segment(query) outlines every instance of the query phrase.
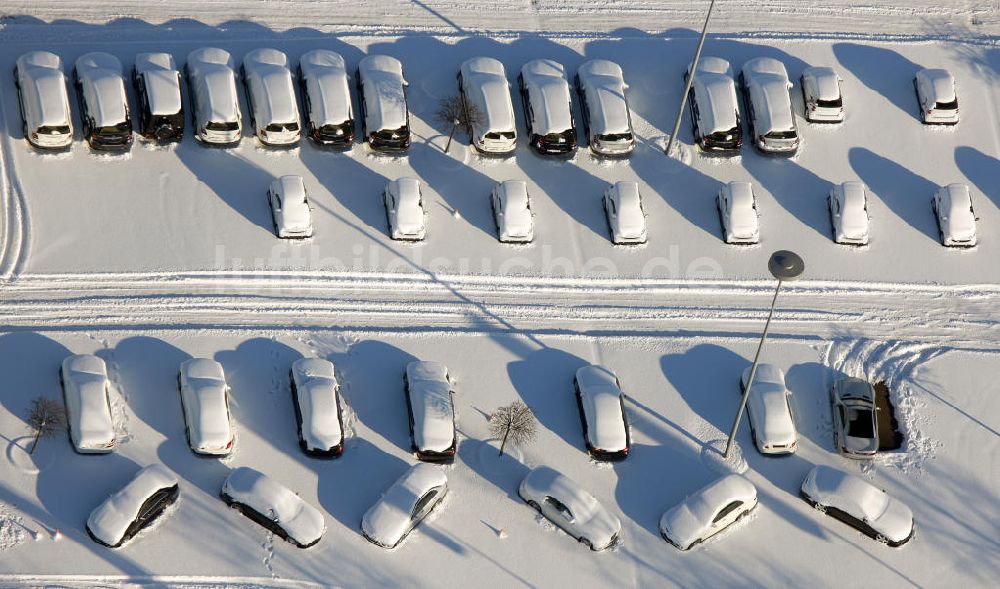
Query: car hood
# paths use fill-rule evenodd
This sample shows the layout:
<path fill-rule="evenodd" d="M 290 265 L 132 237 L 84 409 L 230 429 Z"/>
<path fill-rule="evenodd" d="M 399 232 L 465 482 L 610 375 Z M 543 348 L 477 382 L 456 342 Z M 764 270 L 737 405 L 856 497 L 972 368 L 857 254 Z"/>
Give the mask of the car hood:
<path fill-rule="evenodd" d="M 308 228 L 311 224 L 311 215 L 308 203 L 302 200 L 295 199 L 284 202 L 283 215 L 283 223 L 286 228 L 294 230 Z"/>
<path fill-rule="evenodd" d="M 508 234 L 521 236 L 530 233 L 532 229 L 532 219 L 531 212 L 522 206 L 508 206 L 504 212 L 505 228 Z"/>
<path fill-rule="evenodd" d="M 868 218 L 863 209 L 846 209 L 841 217 L 841 231 L 846 237 L 858 239 L 868 235 Z"/>
<path fill-rule="evenodd" d="M 645 232 L 645 218 L 641 211 L 629 207 L 619 210 L 619 214 L 617 218 L 618 233 L 623 237 L 628 238 L 640 238 Z"/>
<path fill-rule="evenodd" d="M 844 436 L 844 443 L 849 451 L 857 453 L 873 453 L 878 451 L 878 440 L 875 438 L 861 438 L 849 436 Z"/>

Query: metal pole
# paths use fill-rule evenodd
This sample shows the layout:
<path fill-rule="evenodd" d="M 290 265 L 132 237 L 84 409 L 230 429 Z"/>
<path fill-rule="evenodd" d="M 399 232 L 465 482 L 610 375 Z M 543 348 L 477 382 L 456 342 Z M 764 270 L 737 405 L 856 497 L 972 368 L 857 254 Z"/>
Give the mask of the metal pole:
<path fill-rule="evenodd" d="M 725 452 L 725 458 L 728 458 L 735 437 L 751 391 L 761 352 L 769 330 L 769 326 L 774 312 L 777 297 L 783 282 L 779 279 L 772 300 L 769 313 L 765 325 L 764 330 L 755 355 L 746 387 L 742 397 L 738 412 L 729 436 Z"/>
<path fill-rule="evenodd" d="M 679 132 L 687 99 L 705 40 L 710 18 L 715 4 L 715 0 L 711 1 L 694 57 L 691 65 L 690 70 L 675 121 L 674 127 L 665 150 L 666 155 L 670 156 L 673 145 Z"/>

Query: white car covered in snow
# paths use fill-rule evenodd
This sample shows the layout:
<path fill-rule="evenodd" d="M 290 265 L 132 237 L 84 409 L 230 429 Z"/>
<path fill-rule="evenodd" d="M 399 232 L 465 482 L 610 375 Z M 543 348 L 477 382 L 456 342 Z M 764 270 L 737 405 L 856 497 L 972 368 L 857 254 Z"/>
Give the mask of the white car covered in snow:
<path fill-rule="evenodd" d="M 783 370 L 774 365 L 762 363 L 758 365 L 746 407 L 754 444 L 762 454 L 785 454 L 794 453 L 797 448 L 797 433 L 790 402 L 791 394 L 786 387 Z M 740 383 L 741 390 L 745 394 L 752 367 L 747 367 L 742 373 Z"/>
<path fill-rule="evenodd" d="M 830 393 L 832 407 L 833 427 L 835 445 L 842 455 L 850 458 L 869 459 L 875 456 L 879 447 L 875 388 L 866 380 L 853 377 L 842 377 L 835 381 Z"/>
<path fill-rule="evenodd" d="M 300 119 L 293 81 L 287 57 L 283 52 L 269 48 L 260 48 L 248 52 L 244 57 L 241 71 L 247 94 L 247 99 L 251 120 L 256 135 L 263 144 L 274 146 L 288 146 L 297 144 L 301 136 Z"/>
<path fill-rule="evenodd" d="M 240 142 L 242 131 L 242 120 L 236 83 L 235 64 L 230 54 L 226 51 L 218 48 L 207 47 L 194 50 L 189 53 L 185 67 L 192 107 L 195 138 L 207 144 L 220 145 L 234 145 Z"/>
<path fill-rule="evenodd" d="M 561 64 L 551 59 L 537 59 L 524 64 L 518 77 L 530 145 L 538 154 L 573 154 L 577 148 L 577 133 L 573 115 L 571 93 L 565 69 Z"/>
<path fill-rule="evenodd" d="M 109 395 L 110 384 L 105 364 L 101 358 L 91 355 L 75 355 L 67 357 L 61 364 L 60 375 L 70 436 L 75 451 L 79 453 L 110 453 L 116 445 L 116 437 L 112 418 Z"/>
<path fill-rule="evenodd" d="M 326 360 L 315 358 L 305 358 L 294 361 L 291 368 L 291 386 L 298 432 L 299 445 L 306 454 L 317 457 L 330 458 L 339 457 L 344 451 L 344 428 L 340 397 L 340 387 L 336 377 L 333 363 Z"/>
<path fill-rule="evenodd" d="M 274 180 L 268 189 L 267 196 L 272 215 L 272 222 L 276 235 L 280 238 L 307 238 L 313 236 L 313 229 L 310 206 L 307 193 L 301 176 L 295 175 L 285 175 Z"/>
<path fill-rule="evenodd" d="M 302 55 L 299 61 L 299 78 L 307 120 L 307 130 L 309 138 L 320 145 L 347 148 L 353 144 L 355 136 L 355 127 L 348 76 L 344 59 L 340 54 L 326 49 L 317 49 Z"/>
<path fill-rule="evenodd" d="M 177 477 L 162 465 L 154 464 L 141 469 L 127 485 L 109 497 L 90 513 L 86 526 L 87 532 L 94 541 L 112 548 L 117 548 L 148 526 L 176 501 L 179 495 L 179 489 Z"/>
<path fill-rule="evenodd" d="M 800 81 L 804 104 L 804 115 L 807 122 L 826 123 L 838 123 L 844 121 L 845 114 L 841 84 L 843 80 L 832 67 L 810 67 L 803 70 Z"/>
<path fill-rule="evenodd" d="M 751 512 L 758 504 L 756 487 L 744 477 L 736 474 L 730 474 L 711 483 L 689 496 L 682 502 L 664 513 L 660 520 L 659 527 L 661 535 L 667 541 L 681 550 L 687 550 L 719 533 Z"/>
<path fill-rule="evenodd" d="M 914 85 L 920 109 L 921 121 L 926 124 L 956 125 L 959 121 L 959 110 L 955 80 L 949 71 L 942 69 L 922 69 L 915 74 Z"/>
<path fill-rule="evenodd" d="M 946 246 L 965 247 L 974 247 L 977 243 L 977 236 L 976 223 L 978 219 L 974 211 L 968 186 L 960 183 L 953 183 L 942 187 L 936 192 L 932 201 L 932 205 L 937 221 L 941 243 Z"/>
<path fill-rule="evenodd" d="M 74 71 L 74 78 L 79 100 L 84 137 L 93 150 L 126 151 L 130 149 L 132 142 L 132 124 L 124 82 L 122 65 L 118 58 L 108 53 L 100 52 L 92 52 L 83 55 L 76 60 Z"/>
<path fill-rule="evenodd" d="M 185 431 L 190 449 L 199 454 L 224 456 L 231 452 L 234 444 L 234 434 L 231 422 L 228 398 L 228 388 L 222 365 L 210 359 L 196 358 L 185 361 L 180 365 L 179 378 L 180 393 L 185 421 Z"/>
<path fill-rule="evenodd" d="M 42 149 L 63 149 L 71 146 L 73 138 L 73 127 L 65 76 L 61 59 L 55 54 L 44 51 L 32 51 L 19 56 L 14 69 L 14 78 L 22 120 L 22 130 L 26 141 L 34 147 Z"/>
<path fill-rule="evenodd" d="M 533 240 L 533 219 L 534 215 L 531 208 L 531 200 L 528 193 L 526 181 L 521 180 L 507 180 L 496 185 L 491 193 L 491 206 L 498 233 L 499 242 L 507 242 L 526 243 Z"/>
<path fill-rule="evenodd" d="M 361 105 L 362 125 L 363 134 L 371 149 L 378 152 L 397 153 L 404 153 L 408 150 L 410 143 L 409 115 L 405 90 L 407 83 L 404 77 L 402 65 L 396 58 L 383 55 L 372 55 L 364 58 L 359 62 L 356 78 Z"/>
<path fill-rule="evenodd" d="M 253 521 L 259 524 L 276 535 L 300 548 L 307 548 L 319 542 L 325 531 L 325 521 L 320 511 L 305 501 L 296 493 L 264 474 L 248 467 L 240 467 L 233 470 L 226 479 L 220 492 L 220 496 L 227 505 L 236 509 Z"/>
<path fill-rule="evenodd" d="M 755 147 L 764 153 L 791 155 L 797 151 L 800 142 L 790 98 L 789 91 L 793 86 L 782 63 L 774 58 L 760 57 L 745 62 L 740 74 L 740 81 L 746 103 L 746 109 L 750 124 L 751 134 Z"/>
<path fill-rule="evenodd" d="M 717 196 L 717 205 L 723 232 L 724 241 L 729 244 L 755 244 L 759 242 L 759 215 L 756 198 L 751 183 L 743 181 L 734 181 L 722 186 Z"/>
<path fill-rule="evenodd" d="M 904 504 L 861 478 L 827 466 L 820 465 L 813 468 L 802 483 L 800 494 L 804 500 L 824 513 L 853 527 L 868 536 L 894 547 L 900 546 L 912 538 L 914 528 L 911 510 Z"/>
<path fill-rule="evenodd" d="M 587 450 L 594 459 L 604 461 L 624 460 L 630 451 L 630 433 L 624 403 L 624 396 L 618 379 L 614 372 L 604 366 L 588 365 L 577 369 L 574 379 L 574 387 Z"/>
<path fill-rule="evenodd" d="M 419 181 L 414 178 L 404 177 L 389 182 L 383 192 L 383 197 L 390 237 L 395 240 L 405 240 L 416 241 L 423 240 L 426 234 L 425 219 L 425 211 Z"/>
<path fill-rule="evenodd" d="M 742 129 L 733 71 L 728 61 L 717 57 L 702 57 L 699 61 L 689 95 L 689 105 L 691 113 L 693 135 L 696 143 L 703 151 L 727 154 L 738 154 L 742 145 Z M 690 75 L 690 65 L 685 74 L 685 82 Z"/>
<path fill-rule="evenodd" d="M 459 87 L 466 109 L 474 108 L 482 115 L 478 117 L 470 117 L 469 133 L 474 147 L 481 153 L 491 155 L 507 155 L 512 153 L 516 147 L 517 136 L 514 112 L 509 85 L 503 65 L 500 61 L 487 57 L 476 57 L 462 63 L 458 76 Z"/>
<path fill-rule="evenodd" d="M 602 200 L 612 242 L 616 244 L 644 244 L 647 240 L 646 216 L 642 206 L 641 197 L 637 183 L 633 181 L 618 181 L 605 190 Z"/>
<path fill-rule="evenodd" d="M 593 153 L 603 156 L 629 156 L 635 149 L 635 140 L 630 113 L 625 93 L 628 87 L 624 79 L 621 67 L 614 62 L 599 59 L 585 62 L 578 68 L 575 82 L 581 101 L 585 129 L 588 145 Z"/>
<path fill-rule="evenodd" d="M 182 140 L 184 131 L 184 117 L 180 76 L 172 54 L 161 53 L 141 53 L 136 55 L 132 73 L 132 79 L 136 92 L 139 110 L 139 134 L 148 139 L 163 143 Z"/>
<path fill-rule="evenodd" d="M 839 244 L 860 245 L 867 245 L 869 241 L 870 220 L 867 204 L 867 189 L 863 183 L 856 181 L 849 181 L 835 186 L 828 195 L 828 207 L 832 224 L 834 241 Z"/>
<path fill-rule="evenodd" d="M 387 548 L 394 548 L 439 504 L 448 492 L 448 482 L 443 470 L 428 464 L 416 464 L 403 474 L 364 515 L 361 526 L 364 537 L 375 544 Z"/>
<path fill-rule="evenodd" d="M 618 541 L 622 527 L 619 519 L 600 504 L 597 499 L 585 490 L 576 482 L 549 467 L 542 466 L 534 469 L 524 478 L 518 489 L 519 496 L 530 506 L 571 536 L 595 551 L 603 550 L 612 546 Z"/>
<path fill-rule="evenodd" d="M 440 362 L 424 361 L 414 361 L 407 365 L 404 375 L 404 387 L 407 405 L 412 448 L 417 459 L 430 462 L 450 462 L 454 460 L 457 444 L 454 407 L 452 398 L 453 388 L 446 366 Z"/>

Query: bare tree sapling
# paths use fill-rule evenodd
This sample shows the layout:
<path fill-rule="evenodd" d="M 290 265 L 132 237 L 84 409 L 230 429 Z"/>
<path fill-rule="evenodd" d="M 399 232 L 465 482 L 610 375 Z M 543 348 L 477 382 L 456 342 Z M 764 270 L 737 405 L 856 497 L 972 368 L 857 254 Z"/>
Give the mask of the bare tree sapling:
<path fill-rule="evenodd" d="M 26 417 L 27 426 L 34 434 L 34 440 L 29 454 L 34 454 L 40 439 L 52 437 L 61 431 L 66 425 L 66 416 L 64 404 L 46 397 L 40 396 L 32 399 Z"/>
<path fill-rule="evenodd" d="M 473 104 L 466 104 L 461 95 L 454 95 L 441 99 L 435 115 L 437 121 L 444 125 L 451 125 L 447 143 L 445 149 L 445 153 L 449 152 L 453 137 L 458 127 L 462 125 L 470 128 L 481 124 L 483 120 L 482 112 Z"/>
<path fill-rule="evenodd" d="M 508 405 L 497 408 L 489 417 L 489 422 L 491 433 L 494 437 L 501 440 L 499 456 L 503 456 L 506 445 L 510 443 L 516 447 L 524 446 L 532 442 L 536 434 L 536 420 L 532 410 L 521 401 L 515 401 Z"/>

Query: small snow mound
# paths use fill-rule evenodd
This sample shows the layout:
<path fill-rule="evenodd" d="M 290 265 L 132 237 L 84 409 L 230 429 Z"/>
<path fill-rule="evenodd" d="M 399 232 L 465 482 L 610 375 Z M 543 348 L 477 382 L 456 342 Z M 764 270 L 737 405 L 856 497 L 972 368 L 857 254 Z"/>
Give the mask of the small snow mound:
<path fill-rule="evenodd" d="M 742 449 L 738 442 L 735 442 L 728 457 L 725 456 L 725 452 L 727 439 L 721 439 L 711 440 L 704 445 L 701 452 L 702 461 L 722 474 L 728 474 L 732 473 L 741 474 L 748 470 L 748 464 L 743 454 Z"/>
<path fill-rule="evenodd" d="M 91 157 L 100 162 L 110 163 L 114 163 L 131 160 L 133 156 L 131 150 L 120 153 L 91 153 Z"/>
<path fill-rule="evenodd" d="M 12 511 L 2 504 L 0 504 L 0 552 L 10 549 L 26 541 L 28 537 L 27 529 L 23 522 L 23 518 Z M 37 534 L 33 534 L 37 538 Z"/>

